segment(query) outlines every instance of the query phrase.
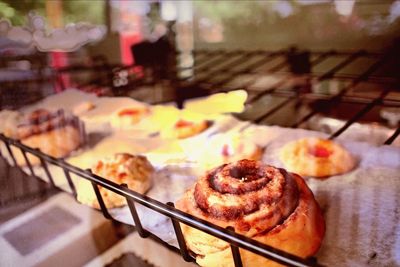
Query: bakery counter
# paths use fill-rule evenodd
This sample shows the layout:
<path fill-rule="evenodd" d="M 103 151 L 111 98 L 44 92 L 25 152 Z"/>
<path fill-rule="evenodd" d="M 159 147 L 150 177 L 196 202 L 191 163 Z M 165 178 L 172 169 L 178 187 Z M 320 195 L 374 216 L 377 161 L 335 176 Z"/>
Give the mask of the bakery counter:
<path fill-rule="evenodd" d="M 102 212 L 105 218 L 136 226 L 138 236 L 147 237 L 182 255 L 183 259 L 204 266 L 215 266 L 223 263 L 227 266 L 282 264 L 292 266 L 334 265 L 349 266 L 370 264 L 377 265 L 399 265 L 400 260 L 398 253 L 399 235 L 397 227 L 399 193 L 400 149 L 396 146 L 339 136 L 333 140 L 328 134 L 317 131 L 253 124 L 230 114 L 243 112 L 248 93 L 241 91 L 218 94 L 188 102 L 183 110 L 176 109 L 173 104 L 150 105 L 124 97 L 99 97 L 73 90 L 68 90 L 17 111 L 2 111 L 1 153 L 7 162 L 66 192 L 84 206 L 88 206 Z"/>

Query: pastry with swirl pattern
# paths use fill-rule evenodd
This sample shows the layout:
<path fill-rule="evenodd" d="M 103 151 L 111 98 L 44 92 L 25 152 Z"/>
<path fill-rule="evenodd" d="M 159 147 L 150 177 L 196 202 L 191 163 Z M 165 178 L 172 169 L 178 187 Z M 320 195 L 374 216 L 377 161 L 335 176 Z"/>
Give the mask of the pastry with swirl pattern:
<path fill-rule="evenodd" d="M 184 197 L 176 203 L 177 208 L 185 212 L 224 228 L 233 227 L 235 232 L 268 245 L 304 258 L 311 256 L 317 252 L 321 244 L 325 231 L 325 223 L 319 207 L 312 193 L 300 176 L 285 171 L 253 160 L 241 160 L 236 162 L 222 165 L 208 172 L 198 180 L 194 187 L 185 193 Z M 187 225 L 182 224 L 182 229 L 188 248 L 197 255 L 196 260 L 200 266 L 234 266 L 231 250 L 228 243 Z M 240 249 L 243 266 L 279 266 L 279 264 L 244 249 Z"/>
<path fill-rule="evenodd" d="M 38 148 L 44 153 L 53 157 L 60 158 L 66 157 L 84 143 L 85 137 L 84 129 L 83 128 L 77 117 L 65 114 L 63 110 L 58 110 L 54 112 L 44 109 L 38 109 L 26 115 L 17 125 L 15 137 L 20 140 L 22 144 L 26 145 L 32 148 Z M 25 165 L 26 163 L 24 158 L 20 150 L 13 147 L 12 149 L 18 165 Z M 31 154 L 27 153 L 27 157 L 32 165 L 39 164 L 40 160 Z"/>

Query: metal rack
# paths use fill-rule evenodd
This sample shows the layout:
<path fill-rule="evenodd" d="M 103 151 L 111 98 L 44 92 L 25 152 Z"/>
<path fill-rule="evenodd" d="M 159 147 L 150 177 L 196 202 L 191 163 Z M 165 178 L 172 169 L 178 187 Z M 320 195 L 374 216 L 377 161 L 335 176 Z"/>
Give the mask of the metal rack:
<path fill-rule="evenodd" d="M 8 138 L 1 134 L 0 139 L 4 144 L 13 162 L 14 166 L 18 166 L 14 155 L 11 146 L 20 149 L 32 175 L 35 176 L 34 171 L 27 155 L 30 154 L 38 157 L 42 168 L 44 169 L 50 185 L 55 188 L 54 180 L 48 169 L 48 165 L 52 164 L 62 168 L 74 199 L 77 195 L 75 186 L 70 176 L 71 172 L 76 175 L 91 182 L 102 212 L 104 216 L 109 219 L 113 219 L 108 211 L 98 187 L 101 186 L 109 190 L 126 198 L 136 229 L 142 238 L 150 237 L 173 250 L 177 250 L 143 228 L 135 206 L 136 202 L 150 209 L 170 218 L 173 225 L 179 246 L 179 251 L 185 261 L 194 261 L 186 246 L 180 225 L 182 223 L 195 228 L 219 238 L 230 243 L 233 255 L 235 266 L 242 266 L 239 248 L 242 248 L 272 260 L 288 266 L 316 266 L 318 265 L 315 259 L 304 259 L 275 248 L 271 247 L 242 235 L 235 233 L 233 229 L 225 229 L 185 213 L 175 208 L 173 203 L 163 203 L 128 189 L 125 184 L 120 185 L 94 174 L 89 170 L 83 170 L 69 164 L 63 160 L 52 157 L 43 153 L 38 149 L 34 149 L 23 144 L 19 140 L 15 140 Z"/>
<path fill-rule="evenodd" d="M 206 90 L 210 93 L 221 92 L 244 88 L 249 94 L 248 106 L 260 103 L 262 98 L 266 96 L 278 96 L 286 99 L 274 107 L 267 108 L 260 114 L 250 119 L 256 123 L 263 123 L 267 118 L 280 111 L 290 103 L 297 101 L 310 101 L 315 104 L 313 109 L 296 120 L 290 127 L 299 127 L 318 113 L 333 109 L 339 103 L 359 104 L 363 106 L 339 129 L 330 135 L 331 139 L 336 138 L 371 110 L 378 105 L 394 107 L 400 107 L 400 99 L 390 99 L 386 97 L 390 92 L 399 90 L 399 80 L 394 75 L 381 76 L 376 73 L 387 65 L 393 66 L 393 51 L 383 54 L 369 53 L 365 51 L 347 52 L 328 51 L 324 52 L 308 52 L 309 60 L 305 67 L 297 67 L 289 64 L 290 60 L 296 61 L 296 53 L 292 50 L 282 51 L 195 51 L 194 77 L 181 79 L 174 81 L 179 87 L 190 84 Z M 242 266 L 239 248 L 245 249 L 279 263 L 291 266 L 319 266 L 316 258 L 304 259 L 266 245 L 236 233 L 231 229 L 225 229 L 177 210 L 172 203 L 163 203 L 130 190 L 123 184 L 117 184 L 94 174 L 89 170 L 83 170 L 73 166 L 62 160 L 47 155 L 38 150 L 29 147 L 17 141 L 0 134 L 0 138 L 15 166 L 18 166 L 11 148 L 13 146 L 21 150 L 32 177 L 36 175 L 26 154 L 31 154 L 38 157 L 51 186 L 55 187 L 53 178 L 48 169 L 49 164 L 56 165 L 64 170 L 64 176 L 69 186 L 72 195 L 75 199 L 77 195 L 70 173 L 72 173 L 91 182 L 102 212 L 106 218 L 113 219 L 105 205 L 97 186 L 101 186 L 126 198 L 136 229 L 141 237 L 149 237 L 161 243 L 172 250 L 180 253 L 185 261 L 195 261 L 186 245 L 179 223 L 183 223 L 217 237 L 230 243 L 235 266 Z M 171 246 L 143 228 L 135 206 L 137 203 L 170 218 L 179 244 L 179 249 Z M 310 85 L 320 83 L 332 79 L 342 79 L 350 82 L 338 92 L 333 94 L 323 94 L 311 91 Z M 383 84 L 384 90 L 373 96 L 355 96 L 346 94 L 365 81 Z M 359 73 L 349 75 L 339 72 L 361 58 L 366 58 L 372 60 L 371 64 Z M 253 88 L 259 78 L 278 73 L 284 75 L 271 85 L 264 88 Z M 343 58 L 327 71 L 320 74 L 312 69 L 333 57 Z M 242 84 L 230 86 L 228 84 L 240 75 L 255 75 L 251 79 L 246 81 Z M 383 144 L 389 145 L 400 135 L 400 127 Z M 289 80 L 295 80 L 301 78 L 300 83 L 294 83 L 289 86 L 285 86 Z M 158 102 L 165 102 L 175 99 L 169 97 Z M 266 64 L 273 65 L 262 68 Z"/>
<path fill-rule="evenodd" d="M 358 104 L 362 106 L 353 116 L 346 118 L 346 123 L 339 129 L 330 135 L 330 139 L 336 138 L 375 107 L 379 106 L 400 108 L 400 79 L 396 74 L 399 67 L 399 50 L 393 49 L 389 50 L 385 53 L 373 53 L 362 50 L 350 52 L 329 51 L 325 52 L 301 52 L 292 49 L 284 51 L 226 51 L 220 50 L 210 51 L 204 50 L 195 52 L 196 64 L 194 68 L 194 75 L 190 82 L 192 86 L 207 90 L 211 93 L 226 92 L 234 90 L 243 89 L 249 93 L 249 97 L 246 103 L 248 106 L 260 104 L 262 98 L 268 96 L 285 98 L 281 103 L 274 107 L 266 108 L 262 114 L 245 119 L 258 123 L 262 123 L 269 117 L 282 110 L 289 104 L 295 101 L 310 102 L 316 106 L 289 126 L 296 129 L 319 113 L 326 112 L 335 108 L 338 103 Z M 347 84 L 336 93 L 323 93 L 313 92 L 311 87 L 335 79 L 345 80 Z M 377 92 L 377 96 L 366 93 L 355 95 L 347 94 L 352 90 L 357 92 L 357 87 L 361 88 L 364 82 L 369 83 L 380 84 L 384 89 Z M 278 74 L 282 77 L 271 85 L 255 89 L 255 85 L 260 79 Z M 332 65 L 327 71 L 319 73 L 313 69 L 335 57 L 340 58 L 337 63 Z M 347 68 L 357 68 L 356 61 L 365 59 L 371 61 L 367 68 L 362 68 L 350 74 L 341 71 Z M 296 64 L 304 64 L 300 61 L 296 61 L 296 57 L 306 53 L 310 62 L 304 67 L 305 71 L 293 72 L 293 69 L 300 68 Z M 254 75 L 251 79 L 237 85 L 228 84 L 240 75 Z M 391 137 L 386 140 L 384 144 L 391 144 L 399 134 L 400 128 L 396 129 Z M 397 98 L 385 98 L 388 94 L 395 92 L 399 94 Z M 212 80 L 220 76 L 224 77 L 216 82 Z M 182 80 L 187 83 L 188 78 Z M 287 85 L 292 80 L 293 84 Z M 295 81 L 300 78 L 300 82 Z"/>

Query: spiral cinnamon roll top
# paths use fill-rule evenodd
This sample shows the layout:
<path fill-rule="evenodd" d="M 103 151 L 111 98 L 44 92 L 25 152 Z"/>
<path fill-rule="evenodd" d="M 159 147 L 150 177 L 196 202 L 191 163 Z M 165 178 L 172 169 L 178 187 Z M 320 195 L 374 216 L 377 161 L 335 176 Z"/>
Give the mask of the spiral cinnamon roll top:
<path fill-rule="evenodd" d="M 250 160 L 242 160 L 235 163 L 226 164 L 211 171 L 199 179 L 194 188 L 193 196 L 195 203 L 200 210 L 203 216 L 212 217 L 217 220 L 235 222 L 233 226 L 239 231 L 246 231 L 252 227 L 258 230 L 256 232 L 266 231 L 285 220 L 294 210 L 298 204 L 299 192 L 296 182 L 292 176 L 282 169 L 262 164 L 258 162 Z"/>
<path fill-rule="evenodd" d="M 241 160 L 236 162 L 223 165 L 210 171 L 200 178 L 193 188 L 187 191 L 183 197 L 175 204 L 177 208 L 194 216 L 224 228 L 233 227 L 235 232 L 260 242 L 304 258 L 315 254 L 321 244 L 325 230 L 325 223 L 318 205 L 312 193 L 303 179 L 299 176 L 271 166 L 265 165 L 260 162 L 249 160 Z M 196 262 L 201 266 L 234 266 L 231 249 L 227 242 L 184 224 L 181 225 L 187 246 L 196 256 Z M 244 266 L 277 266 L 280 265 L 251 252 L 241 249 L 241 258 Z"/>

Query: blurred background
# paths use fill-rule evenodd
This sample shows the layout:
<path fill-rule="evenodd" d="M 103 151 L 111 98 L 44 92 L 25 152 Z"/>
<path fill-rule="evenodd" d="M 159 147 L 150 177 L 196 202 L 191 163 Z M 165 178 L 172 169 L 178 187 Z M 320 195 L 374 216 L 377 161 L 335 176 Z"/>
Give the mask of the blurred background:
<path fill-rule="evenodd" d="M 260 0 L 248 1 L 171 1 L 167 0 L 147 1 L 94 0 L 90 1 L 36 0 L 14 1 L 10 0 L 0 0 L 0 17 L 3 25 L 0 32 L 0 55 L 2 59 L 0 74 L 0 81 L 21 80 L 44 77 L 49 80 L 52 71 L 58 70 L 57 80 L 63 83 L 55 85 L 57 90 L 96 81 L 98 93 L 102 93 L 101 89 L 111 78 L 118 86 L 129 82 L 132 72 L 137 76 L 156 73 L 157 78 L 164 77 L 171 79 L 171 75 L 160 69 L 171 71 L 178 67 L 178 71 L 172 77 L 193 77 L 194 51 L 205 49 L 246 50 L 278 50 L 293 47 L 303 50 L 327 50 L 331 49 L 353 51 L 361 49 L 377 52 L 382 52 L 392 46 L 400 35 L 400 1 L 388 0 L 295 0 L 269 1 Z M 65 39 L 62 35 L 52 34 L 52 31 L 63 29 L 68 36 L 69 30 L 81 23 L 88 23 L 102 28 L 103 32 L 91 40 L 70 40 L 77 45 L 67 48 L 62 46 Z M 156 59 L 143 55 L 147 44 L 153 44 L 158 42 L 160 54 Z M 35 34 L 32 25 L 32 16 L 43 17 L 40 34 Z M 110 74 L 109 70 L 115 67 L 128 66 L 134 64 L 139 68 L 115 74 Z M 99 66 L 96 73 L 85 70 L 84 66 Z M 34 38 L 23 38 L 22 33 L 27 28 Z M 79 71 L 66 70 L 67 66 L 74 66 Z M 146 45 L 132 49 L 133 45 L 142 43 Z M 154 60 L 159 65 L 159 70 L 154 70 Z M 135 62 L 135 50 L 138 55 Z"/>
<path fill-rule="evenodd" d="M 131 1 L 108 0 L 0 0 L 0 109 L 17 109 L 50 95 L 71 88 L 75 88 L 102 96 L 127 96 L 152 104 L 175 102 L 181 108 L 185 99 L 244 88 L 248 96 L 244 112 L 235 116 L 255 123 L 316 130 L 327 133 L 333 138 L 339 136 L 352 140 L 369 142 L 375 145 L 392 144 L 400 146 L 400 66 L 400 0 L 255 0 L 247 1 L 231 0 L 178 1 L 162 0 Z M 0 223 L 10 220 L 58 192 L 41 184 L 39 189 L 30 194 L 18 188 L 30 187 L 21 171 L 0 161 L 0 184 L 4 185 L 0 197 Z M 101 243 L 101 254 L 132 230 L 111 224 L 109 243 Z M 76 267 L 97 256 L 98 250 L 85 258 L 75 242 L 70 248 L 78 254 Z M 134 265 L 131 261 L 141 261 L 128 255 L 130 266 L 146 266 L 142 261 Z M 52 266 L 59 256 L 54 253 L 48 266 Z M 96 218 L 91 221 L 99 221 L 103 218 L 97 212 Z M 128 266 L 122 263 L 109 266 Z M 165 261 L 157 255 L 153 258 Z M 92 266 L 104 266 L 96 262 Z"/>

